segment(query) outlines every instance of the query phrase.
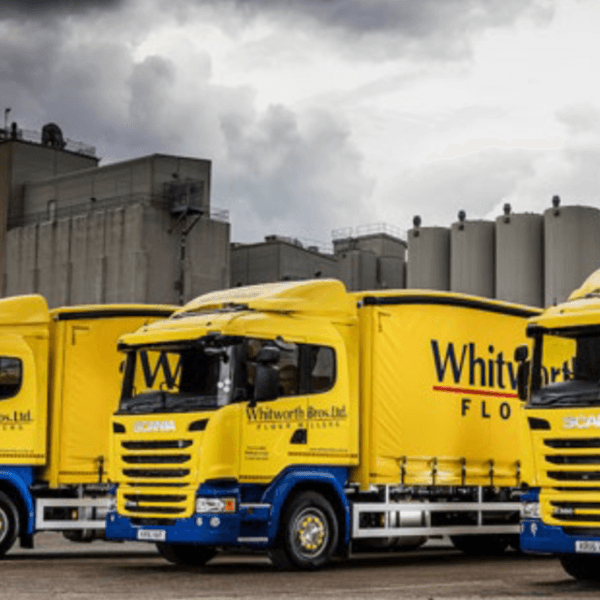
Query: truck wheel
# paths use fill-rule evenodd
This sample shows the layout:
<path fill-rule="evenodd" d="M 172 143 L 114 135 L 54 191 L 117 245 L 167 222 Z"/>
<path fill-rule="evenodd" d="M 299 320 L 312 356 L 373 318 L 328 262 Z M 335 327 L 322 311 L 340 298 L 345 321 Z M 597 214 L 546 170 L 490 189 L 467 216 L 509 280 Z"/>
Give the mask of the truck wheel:
<path fill-rule="evenodd" d="M 571 576 L 576 579 L 584 581 L 592 581 L 596 582 L 600 581 L 600 557 L 595 556 L 577 555 L 561 555 L 559 558 L 563 569 Z"/>
<path fill-rule="evenodd" d="M 510 543 L 506 536 L 495 535 L 491 534 L 481 535 L 473 534 L 471 535 L 464 535 L 450 536 L 450 540 L 457 549 L 470 556 L 483 555 L 491 556 L 503 554 Z"/>
<path fill-rule="evenodd" d="M 203 566 L 218 553 L 214 548 L 210 547 L 192 544 L 169 544 L 160 542 L 156 544 L 159 552 L 167 561 L 177 564 L 192 566 Z"/>
<path fill-rule="evenodd" d="M 331 505 L 321 494 L 313 492 L 303 492 L 294 499 L 285 512 L 282 518 L 277 546 L 269 552 L 272 563 L 278 568 L 284 570 L 300 569 L 305 570 L 314 570 L 326 566 L 330 561 L 337 547 L 338 541 L 338 525 L 335 513 Z"/>
<path fill-rule="evenodd" d="M 8 496 L 0 491 L 0 557 L 8 552 L 15 542 L 19 528 L 19 518 L 16 506 Z"/>

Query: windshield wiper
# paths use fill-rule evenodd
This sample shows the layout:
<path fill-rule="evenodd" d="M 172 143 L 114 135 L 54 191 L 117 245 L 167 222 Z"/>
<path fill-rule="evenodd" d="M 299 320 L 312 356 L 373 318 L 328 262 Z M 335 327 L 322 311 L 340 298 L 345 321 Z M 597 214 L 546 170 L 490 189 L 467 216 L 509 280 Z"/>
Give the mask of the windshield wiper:
<path fill-rule="evenodd" d="M 585 403 L 600 402 L 600 387 L 597 381 L 586 381 L 577 379 L 553 384 L 539 391 L 533 399 L 532 403 L 538 405 L 551 405 L 555 404 L 566 405 L 579 405 Z"/>
<path fill-rule="evenodd" d="M 198 395 L 196 396 L 181 397 L 173 396 L 170 398 L 169 407 L 170 410 L 181 410 L 189 408 L 196 408 L 194 407 L 203 408 L 212 407 L 216 406 L 217 400 L 217 395 Z"/>

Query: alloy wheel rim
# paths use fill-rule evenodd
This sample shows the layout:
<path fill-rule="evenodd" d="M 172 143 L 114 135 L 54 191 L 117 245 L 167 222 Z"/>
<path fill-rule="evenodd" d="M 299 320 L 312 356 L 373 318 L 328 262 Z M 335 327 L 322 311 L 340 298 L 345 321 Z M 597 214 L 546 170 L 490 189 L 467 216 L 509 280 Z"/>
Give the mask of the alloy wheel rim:
<path fill-rule="evenodd" d="M 314 558 L 322 554 L 326 547 L 329 537 L 329 530 L 327 518 L 322 511 L 314 507 L 310 507 L 303 510 L 296 516 L 294 529 L 296 545 L 300 553 L 309 557 Z"/>

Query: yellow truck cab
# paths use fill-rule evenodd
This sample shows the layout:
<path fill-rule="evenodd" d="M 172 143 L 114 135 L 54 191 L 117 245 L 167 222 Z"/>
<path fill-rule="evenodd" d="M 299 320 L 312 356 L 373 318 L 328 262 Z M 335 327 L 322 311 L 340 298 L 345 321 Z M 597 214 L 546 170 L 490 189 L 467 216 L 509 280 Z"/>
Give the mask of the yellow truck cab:
<path fill-rule="evenodd" d="M 527 482 L 532 488 L 523 498 L 524 512 L 521 539 L 522 549 L 532 553 L 552 553 L 558 555 L 565 570 L 575 578 L 600 581 L 600 396 L 600 271 L 595 271 L 566 302 L 550 308 L 529 322 L 526 333 L 534 340 L 531 360 L 522 352 L 522 370 L 530 373 L 529 379 L 523 377 L 519 392 L 526 404 L 526 414 L 529 431 Z"/>
<path fill-rule="evenodd" d="M 318 280 L 250 286 L 206 294 L 187 304 L 168 318 L 121 337 L 119 348 L 127 355 L 120 405 L 112 420 L 112 459 L 116 489 L 116 508 L 107 514 L 107 538 L 155 542 L 168 561 L 203 565 L 223 547 L 248 547 L 265 550 L 278 567 L 312 569 L 326 565 L 333 555 L 347 553 L 352 542 L 418 543 L 432 535 L 451 535 L 455 544 L 466 552 L 499 551 L 518 540 L 521 473 L 514 348 L 525 341 L 525 321 L 540 311 L 528 307 L 458 294 L 412 290 L 348 293 L 338 280 Z"/>
<path fill-rule="evenodd" d="M 120 388 L 122 357 L 115 347 L 121 334 L 171 314 L 173 307 L 124 305 L 82 306 L 49 310 L 43 296 L 31 295 L 0 299 L 0 555 L 5 555 L 18 537 L 23 547 L 32 547 L 34 532 L 48 530 L 61 531 L 72 540 L 88 540 L 102 534 L 107 507 L 110 471 L 108 430 L 111 416 L 117 407 Z"/>

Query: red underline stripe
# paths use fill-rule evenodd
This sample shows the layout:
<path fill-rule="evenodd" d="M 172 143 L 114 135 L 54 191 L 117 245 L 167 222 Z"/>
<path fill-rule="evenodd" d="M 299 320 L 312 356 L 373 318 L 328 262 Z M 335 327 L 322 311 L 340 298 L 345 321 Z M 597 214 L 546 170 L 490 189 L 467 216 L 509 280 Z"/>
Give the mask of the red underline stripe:
<path fill-rule="evenodd" d="M 518 394 L 510 393 L 504 393 L 485 390 L 477 390 L 466 388 L 460 388 L 437 386 L 433 386 L 433 390 L 454 393 L 466 394 L 473 395 L 488 396 L 508 398 L 518 398 Z"/>

